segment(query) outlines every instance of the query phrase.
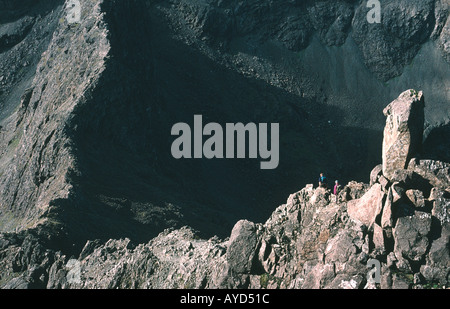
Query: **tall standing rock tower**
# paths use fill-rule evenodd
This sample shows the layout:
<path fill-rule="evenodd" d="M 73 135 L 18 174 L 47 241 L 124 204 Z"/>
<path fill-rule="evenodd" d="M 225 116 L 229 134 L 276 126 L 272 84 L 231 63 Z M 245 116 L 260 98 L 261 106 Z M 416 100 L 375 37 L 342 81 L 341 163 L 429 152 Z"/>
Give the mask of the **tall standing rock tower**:
<path fill-rule="evenodd" d="M 389 179 L 393 176 L 395 171 L 401 169 L 405 169 L 408 163 L 412 157 L 421 151 L 424 125 L 424 97 L 422 91 L 418 92 L 412 89 L 404 92 L 395 100 L 388 105 L 383 111 L 384 115 L 387 117 L 384 132 L 384 136 L 382 150 L 382 162 L 383 175 Z"/>

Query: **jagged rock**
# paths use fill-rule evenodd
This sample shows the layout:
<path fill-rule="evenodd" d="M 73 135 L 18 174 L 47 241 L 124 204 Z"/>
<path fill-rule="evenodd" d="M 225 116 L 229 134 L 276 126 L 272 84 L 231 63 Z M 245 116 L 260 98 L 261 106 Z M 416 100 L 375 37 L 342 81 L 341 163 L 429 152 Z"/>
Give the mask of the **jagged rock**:
<path fill-rule="evenodd" d="M 412 185 L 413 179 L 415 175 L 413 171 L 408 169 L 409 170 L 395 170 L 390 179 L 391 183 L 395 184 L 400 185 L 403 187 L 407 187 Z"/>
<path fill-rule="evenodd" d="M 402 70 L 402 65 L 399 63 L 409 63 L 410 60 L 418 51 L 419 42 L 423 42 L 431 33 L 433 29 L 431 20 L 434 20 L 433 1 L 411 1 L 403 0 L 401 1 L 389 2 L 381 5 L 382 24 L 369 24 L 366 19 L 367 13 L 366 2 L 363 2 L 360 7 L 356 10 L 353 22 L 353 27 L 352 36 L 360 47 L 364 55 L 367 66 L 383 80 L 388 80 L 393 77 L 398 75 Z M 402 15 L 402 19 L 397 17 Z"/>
<path fill-rule="evenodd" d="M 67 281 L 67 275 L 68 271 L 65 268 L 66 260 L 65 256 L 57 256 L 55 261 L 48 271 L 48 280 L 46 288 L 49 289 L 62 289 L 70 287 Z"/>
<path fill-rule="evenodd" d="M 229 248 L 227 252 L 227 260 L 231 270 L 239 274 L 250 272 L 252 268 L 257 244 L 257 229 L 255 224 L 246 220 L 238 221 L 232 230 L 229 242 Z"/>
<path fill-rule="evenodd" d="M 406 195 L 407 197 L 416 208 L 421 208 L 425 207 L 425 200 L 424 195 L 422 191 L 413 189 L 410 189 L 406 191 Z"/>
<path fill-rule="evenodd" d="M 440 17 L 438 20 L 442 21 L 436 25 L 439 30 L 440 26 L 442 29 L 438 40 L 441 49 L 445 58 L 450 62 L 450 19 L 447 18 L 446 23 L 445 20 L 445 15 L 449 16 L 448 15 L 448 2 L 446 6 L 444 1 L 439 1 L 437 7 L 441 4 L 441 9 L 439 17 Z M 442 24 L 444 20 L 445 24 L 443 27 L 442 26 Z"/>
<path fill-rule="evenodd" d="M 431 202 L 435 201 L 435 200 L 444 195 L 444 193 L 441 189 L 434 187 L 430 190 L 430 194 L 428 200 Z"/>
<path fill-rule="evenodd" d="M 21 274 L 4 283 L 3 287 L 31 287 L 42 286 L 51 288 L 260 288 L 377 288 L 366 283 L 367 269 L 366 264 L 370 256 L 386 256 L 386 263 L 381 263 L 381 288 L 405 288 L 436 281 L 447 285 L 449 229 L 447 222 L 436 241 L 432 237 L 432 215 L 418 210 L 411 216 L 398 216 L 397 206 L 401 205 L 401 199 L 394 203 L 392 195 L 394 187 L 390 186 L 388 192 L 381 217 L 386 216 L 387 203 L 391 203 L 395 215 L 388 216 L 390 220 L 375 219 L 372 230 L 368 230 L 366 225 L 347 214 L 348 202 L 332 202 L 324 203 L 322 199 L 312 199 L 317 190 L 307 187 L 290 196 L 285 204 L 279 206 L 263 225 L 244 220 L 237 222 L 231 233 L 230 238 L 223 241 L 216 238 L 205 240 L 197 238 L 190 228 L 165 231 L 148 243 L 134 246 L 129 239 L 110 240 L 103 244 L 98 241 L 88 241 L 76 261 L 60 254 L 43 250 L 36 238 L 28 237 L 16 240 L 12 237 L 2 237 L 2 256 L 10 256 L 16 270 L 10 269 L 11 274 Z M 383 196 L 380 184 L 375 184 L 360 199 Z M 78 281 L 70 277 L 70 260 L 80 267 Z M 393 247 L 389 245 L 388 230 L 396 222 L 392 237 Z M 417 268 L 419 264 L 423 280 L 418 280 Z M 442 190 L 434 194 L 434 201 L 439 200 Z M 24 269 L 28 270 L 22 275 Z"/>
<path fill-rule="evenodd" d="M 430 186 L 443 189 L 450 193 L 450 164 L 444 162 L 433 160 L 425 160 L 411 159 L 408 165 L 408 170 L 412 171 L 416 174 L 423 178 L 428 184 Z"/>
<path fill-rule="evenodd" d="M 343 202 L 361 198 L 367 191 L 371 186 L 370 185 L 359 182 L 354 181 L 350 181 L 341 191 L 338 195 L 338 201 Z"/>
<path fill-rule="evenodd" d="M 36 17 L 36 23 L 40 28 L 29 33 L 51 30 L 45 38 L 46 49 L 39 53 L 40 60 L 36 65 L 32 81 L 27 82 L 28 86 L 23 95 L 19 107 L 15 102 L 16 112 L 11 115 L 16 127 L 15 151 L 19 151 L 20 155 L 7 154 L 2 151 L 2 159 L 10 157 L 11 162 L 2 169 L 2 176 L 0 180 L 0 194 L 2 211 L 5 210 L 17 220 L 13 220 L 17 229 L 47 224 L 61 230 L 61 219 L 57 218 L 57 204 L 68 197 L 74 186 L 69 183 L 68 175 L 74 170 L 74 157 L 69 145 L 69 134 L 66 125 L 73 117 L 74 106 L 85 97 L 105 67 L 105 62 L 110 46 L 106 36 L 106 29 L 101 14 L 101 1 L 86 2 L 84 9 L 89 13 L 82 19 L 78 28 L 64 25 L 63 4 L 59 1 L 47 1 L 47 8 L 43 1 L 39 5 L 43 13 L 51 8 L 56 16 L 50 14 L 41 21 L 50 24 L 43 29 L 40 19 Z M 34 48 L 35 42 L 28 47 Z M 91 43 L 95 37 L 95 44 Z M 65 207 L 68 211 L 71 207 Z"/>
<path fill-rule="evenodd" d="M 449 250 L 450 238 L 450 225 L 446 224 L 442 230 L 441 237 L 433 242 L 430 248 L 429 252 L 426 257 L 427 263 L 421 266 L 420 271 L 424 278 L 430 282 L 438 282 L 443 285 L 447 284 L 450 280 L 450 254 Z"/>
<path fill-rule="evenodd" d="M 319 207 L 322 206 L 322 207 L 326 205 L 330 202 L 331 192 L 328 190 L 320 187 L 316 189 L 310 200 L 311 203 L 314 204 L 318 205 Z"/>
<path fill-rule="evenodd" d="M 377 254 L 378 255 L 383 255 L 386 253 L 385 240 L 384 233 L 382 227 L 375 223 L 373 229 L 373 236 L 372 240 L 374 245 L 374 250 Z"/>
<path fill-rule="evenodd" d="M 384 132 L 382 156 L 383 163 L 383 173 L 390 181 L 396 170 L 401 170 L 406 169 L 408 164 L 412 157 L 420 151 L 422 146 L 424 119 L 424 97 L 422 92 L 417 93 L 413 90 L 407 90 L 401 94 L 398 98 L 389 104 L 383 111 L 384 115 L 387 117 Z"/>
<path fill-rule="evenodd" d="M 326 276 L 327 273 L 323 271 L 325 267 L 323 264 L 319 263 L 320 264 L 316 264 L 314 268 L 307 273 L 309 274 L 305 277 L 304 282 L 301 287 L 301 288 L 306 289 L 317 289 L 321 288 L 321 282 L 323 277 L 327 277 Z M 330 270 L 330 268 L 327 269 Z"/>
<path fill-rule="evenodd" d="M 387 179 L 387 178 L 382 175 L 380 175 L 378 181 L 381 185 L 384 192 L 387 192 L 390 184 L 392 183 Z"/>
<path fill-rule="evenodd" d="M 381 220 L 381 227 L 384 229 L 389 230 L 394 227 L 394 222 L 393 211 L 392 207 L 394 202 L 393 191 L 392 186 L 388 191 L 384 206 L 383 207 L 382 215 Z"/>
<path fill-rule="evenodd" d="M 438 189 L 433 200 L 433 202 L 432 215 L 438 219 L 443 226 L 449 223 L 450 221 L 450 198 L 448 195 L 447 191 L 443 191 Z"/>
<path fill-rule="evenodd" d="M 392 287 L 392 275 L 390 269 L 386 268 L 383 268 L 380 283 L 380 288 L 383 289 L 391 289 Z"/>
<path fill-rule="evenodd" d="M 347 203 L 347 210 L 350 217 L 361 222 L 366 225 L 369 229 L 373 227 L 376 217 L 381 214 L 382 209 L 385 195 L 380 184 L 375 184 L 361 198 L 356 200 L 352 200 Z"/>
<path fill-rule="evenodd" d="M 22 277 L 18 277 L 11 280 L 6 284 L 3 287 L 3 289 L 29 289 L 31 288 L 31 284 L 24 278 Z"/>
<path fill-rule="evenodd" d="M 411 265 L 408 259 L 407 258 L 399 257 L 401 258 L 397 258 L 395 262 L 395 268 L 403 274 L 408 274 L 408 275 L 412 274 L 412 270 Z"/>
<path fill-rule="evenodd" d="M 386 261 L 386 266 L 390 269 L 391 269 L 395 268 L 395 263 L 398 261 L 396 257 L 394 252 L 390 252 L 387 256 Z"/>
<path fill-rule="evenodd" d="M 415 215 L 411 216 L 403 217 L 398 218 L 393 234 L 395 243 L 394 246 L 394 252 L 398 260 L 405 258 L 415 261 L 420 261 L 424 256 L 427 250 L 429 243 L 428 235 L 431 229 L 431 215 L 427 213 L 417 211 Z"/>
<path fill-rule="evenodd" d="M 382 164 L 380 164 L 373 168 L 370 174 L 370 186 L 372 186 L 379 181 L 378 180 L 378 179 L 381 174 L 382 176 Z"/>
<path fill-rule="evenodd" d="M 395 203 L 399 202 L 404 197 L 405 191 L 404 186 L 403 186 L 398 182 L 394 182 L 391 187 L 392 189 L 392 195 L 393 199 L 392 202 Z"/>
<path fill-rule="evenodd" d="M 346 263 L 352 255 L 357 254 L 357 248 L 353 245 L 354 237 L 350 232 L 343 231 L 339 233 L 335 237 L 331 239 L 327 242 L 327 246 L 325 250 L 325 262 L 335 262 Z"/>
<path fill-rule="evenodd" d="M 265 272 L 272 275 L 275 273 L 276 269 L 276 263 L 278 262 L 279 258 L 276 253 L 275 249 L 271 246 L 269 242 L 263 240 L 260 249 L 259 253 L 258 258 L 261 262 L 263 268 L 264 268 Z"/>

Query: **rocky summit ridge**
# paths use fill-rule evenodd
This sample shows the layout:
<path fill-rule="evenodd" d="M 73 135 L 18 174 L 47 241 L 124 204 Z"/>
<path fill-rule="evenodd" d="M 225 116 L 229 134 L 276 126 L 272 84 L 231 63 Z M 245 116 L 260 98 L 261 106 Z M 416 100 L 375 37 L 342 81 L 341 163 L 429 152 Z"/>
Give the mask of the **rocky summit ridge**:
<path fill-rule="evenodd" d="M 404 167 L 398 168 L 387 176 L 382 167 L 396 162 L 383 162 L 371 171 L 369 184 L 352 181 L 345 185 L 336 196 L 330 190 L 310 185 L 289 196 L 286 203 L 276 208 L 266 223 L 256 223 L 246 220 L 237 221 L 228 238 L 223 240 L 216 237 L 202 239 L 189 227 L 166 230 L 146 243 L 134 244 L 129 238 L 111 239 L 106 242 L 88 240 L 78 256 L 70 256 L 46 247 L 34 233 L 2 234 L 0 240 L 2 275 L 0 282 L 3 288 L 192 288 L 287 288 L 310 289 L 328 288 L 337 289 L 380 288 L 434 288 L 448 287 L 450 278 L 450 163 L 417 158 L 410 149 L 405 156 L 412 156 Z M 411 127 L 409 132 L 402 126 L 392 126 L 392 118 L 387 116 L 385 134 L 397 137 L 398 146 L 404 147 L 424 132 Z M 408 89 L 394 103 L 399 106 L 387 114 L 397 119 L 417 103 L 417 93 Z M 379 278 L 371 281 L 371 264 L 374 260 L 379 262 Z M 424 101 L 422 92 L 419 100 Z"/>

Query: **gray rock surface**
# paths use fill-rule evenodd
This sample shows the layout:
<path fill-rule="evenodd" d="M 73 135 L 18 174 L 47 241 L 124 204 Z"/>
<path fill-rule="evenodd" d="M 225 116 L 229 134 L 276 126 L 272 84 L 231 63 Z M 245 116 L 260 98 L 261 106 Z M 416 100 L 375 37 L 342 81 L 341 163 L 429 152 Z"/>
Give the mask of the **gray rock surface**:
<path fill-rule="evenodd" d="M 413 216 L 399 217 L 394 230 L 394 241 L 395 243 L 394 252 L 398 260 L 405 258 L 416 262 L 421 260 L 426 252 L 429 244 L 428 235 L 431 229 L 431 217 L 430 213 L 416 212 Z"/>

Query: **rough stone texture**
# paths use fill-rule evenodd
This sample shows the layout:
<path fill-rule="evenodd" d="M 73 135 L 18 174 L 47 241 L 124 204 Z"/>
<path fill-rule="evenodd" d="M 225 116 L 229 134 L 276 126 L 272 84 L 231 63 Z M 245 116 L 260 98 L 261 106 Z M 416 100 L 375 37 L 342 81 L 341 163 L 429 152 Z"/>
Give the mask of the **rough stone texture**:
<path fill-rule="evenodd" d="M 415 92 L 415 90 L 407 90 L 400 95 L 397 99 L 392 102 L 383 110 L 383 114 L 387 117 L 384 131 L 383 140 L 382 163 L 383 161 L 383 175 L 390 179 L 393 177 L 395 171 L 405 169 L 412 157 L 422 150 L 422 146 L 424 119 L 424 97 L 422 92 Z"/>
<path fill-rule="evenodd" d="M 356 10 L 353 26 L 354 29 L 353 36 L 355 40 L 359 45 L 364 55 L 367 66 L 379 75 L 383 79 L 387 79 L 398 74 L 402 69 L 403 64 L 408 63 L 411 58 L 417 53 L 421 42 L 423 42 L 430 36 L 433 29 L 432 22 L 434 15 L 433 9 L 434 5 L 433 1 L 428 0 L 424 1 L 416 1 L 402 0 L 400 1 L 387 1 L 381 5 L 383 22 L 380 24 L 370 24 L 365 21 L 367 11 L 364 7 L 364 3 Z M 438 27 L 442 26 L 443 21 L 441 20 Z M 404 18 L 398 19 L 399 14 Z M 394 40 L 398 44 L 393 44 Z"/>
<path fill-rule="evenodd" d="M 376 217 L 380 215 L 383 208 L 384 198 L 385 196 L 382 190 L 382 186 L 376 182 L 369 190 L 364 196 L 359 199 L 355 200 L 349 201 L 347 205 L 347 210 L 350 217 L 355 220 L 358 220 L 368 227 L 369 229 L 373 228 L 373 225 L 375 222 Z"/>
<path fill-rule="evenodd" d="M 231 233 L 229 244 L 229 249 L 227 253 L 228 264 L 230 265 L 230 269 L 238 274 L 247 273 L 251 272 L 257 243 L 256 227 L 255 224 L 246 220 L 242 220 L 237 222 Z"/>
<path fill-rule="evenodd" d="M 428 249 L 429 240 L 427 236 L 430 232 L 431 228 L 431 215 L 428 213 L 420 212 L 416 212 L 416 214 L 412 216 L 402 217 L 399 218 L 394 229 L 394 239 L 395 243 L 394 252 L 397 258 L 397 259 L 406 258 L 417 262 L 421 260 Z"/>
<path fill-rule="evenodd" d="M 440 32 L 438 39 L 438 44 L 442 51 L 445 58 L 450 62 L 450 19 L 448 19 L 449 11 L 450 11 L 448 1 L 444 0 L 436 1 L 436 6 L 435 13 L 437 17 L 437 22 L 435 27 L 435 31 L 432 33 L 436 36 Z M 447 15 L 447 20 L 446 18 Z"/>
<path fill-rule="evenodd" d="M 62 0 L 20 1 L 1 0 L 0 51 L 0 165 L 1 231 L 14 231 L 47 224 L 82 239 L 79 246 L 90 237 L 104 238 L 131 235 L 145 241 L 167 228 L 185 225 L 213 234 L 218 227 L 223 237 L 247 209 L 246 217 L 261 213 L 259 220 L 266 218 L 272 211 L 271 199 L 278 201 L 293 191 L 291 183 L 307 183 L 314 177 L 316 164 L 345 179 L 362 179 L 378 160 L 372 141 L 383 122 L 378 108 L 404 85 L 380 84 L 373 75 L 384 80 L 400 75 L 406 67 L 405 79 L 422 75 L 407 70 L 420 47 L 440 48 L 448 31 L 448 10 L 444 1 L 400 1 L 383 4 L 384 25 L 368 25 L 366 18 L 367 6 L 355 1 L 204 1 L 200 0 L 166 1 L 85 1 L 80 24 L 68 25 L 64 16 Z M 262 177 L 247 166 L 243 173 L 239 164 L 204 169 L 198 183 L 184 180 L 201 168 L 202 164 L 176 165 L 167 154 L 168 126 L 199 110 L 205 111 L 210 119 L 228 121 L 236 114 L 255 122 L 273 122 L 281 120 L 287 125 L 285 157 L 276 177 Z M 441 121 L 445 114 L 437 102 L 446 102 L 447 90 L 433 80 L 429 83 L 437 87 L 430 112 Z M 211 186 L 235 195 L 232 212 L 216 191 L 204 189 Z M 215 176 L 218 170 L 241 177 L 235 181 Z M 322 57 L 323 52 L 333 65 L 333 69 L 321 61 L 310 61 L 310 56 Z M 362 122 L 361 130 L 349 129 L 347 123 Z M 110 223 L 124 220 L 121 230 L 112 229 Z M 309 154 L 294 145 L 311 145 Z M 266 198 L 258 191 L 277 192 Z M 198 199 L 191 203 L 191 195 L 184 192 L 193 192 Z M 220 223 L 213 220 L 220 215 L 225 218 Z M 329 153 L 327 158 L 310 154 Z M 367 79 L 361 79 L 360 72 L 367 72 Z M 311 75 L 307 67 L 315 62 Z M 355 62 L 348 65 L 348 54 Z M 191 104 L 185 104 L 184 98 L 190 98 Z M 85 223 L 93 228 L 80 228 Z M 319 73 L 322 62 L 326 68 Z M 211 210 L 210 204 L 220 205 Z M 446 66 L 438 66 L 445 73 Z"/>
<path fill-rule="evenodd" d="M 430 282 L 442 282 L 449 279 L 450 257 L 449 247 L 450 241 L 450 227 L 448 223 L 442 227 L 441 237 L 433 242 L 426 257 L 427 263 L 421 266 L 420 271 L 423 276 Z"/>
<path fill-rule="evenodd" d="M 172 165 L 155 150 L 168 149 L 165 139 L 151 139 L 171 130 L 166 126 L 185 114 L 202 111 L 234 117 L 235 109 L 252 121 L 262 114 L 287 123 L 295 140 L 314 149 L 293 161 L 315 170 L 311 160 L 325 151 L 340 160 L 325 159 L 336 172 L 365 173 L 357 159 L 366 160 L 374 145 L 370 131 L 378 128 L 376 113 L 380 99 L 399 92 L 391 78 L 418 80 L 410 65 L 421 48 L 426 51 L 438 49 L 448 61 L 448 11 L 445 1 L 387 1 L 383 7 L 384 25 L 367 25 L 365 2 L 347 1 L 163 1 L 84 1 L 81 24 L 68 25 L 64 18 L 63 1 L 0 0 L 0 97 L 1 101 L 0 152 L 0 230 L 11 232 L 0 234 L 0 288 L 391 288 L 449 286 L 449 231 L 449 164 L 433 160 L 408 160 L 413 151 L 407 151 L 404 164 L 389 177 L 375 170 L 370 184 L 350 181 L 335 199 L 329 191 L 308 186 L 289 196 L 287 202 L 274 210 L 265 223 L 238 222 L 228 238 L 202 238 L 190 227 L 162 230 L 167 225 L 178 226 L 187 217 L 195 224 L 229 231 L 221 219 L 228 211 L 211 212 L 209 199 L 226 196 L 234 187 L 220 186 L 220 194 L 210 191 L 210 182 L 219 177 L 216 169 L 201 168 L 209 186 L 189 187 L 193 180 L 185 175 L 200 175 L 198 167 L 164 169 Z M 432 111 L 434 120 L 445 121 L 447 85 L 433 79 L 428 83 L 437 85 Z M 382 260 L 382 282 L 373 286 L 367 282 L 367 261 L 371 258 Z M 308 77 L 307 64 L 312 54 L 334 63 L 332 68 L 313 67 L 314 77 Z M 425 207 L 416 209 L 408 197 L 408 189 L 425 198 Z M 184 207 L 168 202 L 183 190 L 189 193 Z M 341 75 L 344 66 L 348 49 L 357 67 Z M 446 71 L 448 67 L 435 55 L 433 76 Z M 291 164 L 283 171 L 298 183 L 297 175 L 311 179 L 301 168 L 293 177 Z M 260 179 L 243 173 L 239 164 L 234 171 L 244 177 L 243 185 Z M 265 178 L 281 189 L 288 176 L 281 173 L 279 178 Z M 268 199 L 265 191 L 258 187 L 248 198 Z M 246 208 L 260 211 L 260 205 L 254 202 L 237 209 L 240 217 Z M 208 202 L 202 207 L 190 201 L 195 193 Z M 348 128 L 347 123 L 361 122 L 369 130 Z M 145 235 L 146 241 L 134 243 L 127 235 Z M 366 162 L 368 172 L 380 159 Z M 183 176 L 180 183 L 171 183 L 176 174 Z M 377 202 L 382 194 L 387 194 L 385 204 Z M 405 136 L 405 147 L 415 144 Z M 367 197 L 362 209 L 354 207 Z M 357 94 L 356 103 L 347 98 Z M 397 110 L 391 106 L 389 118 Z M 175 188 L 159 195 L 167 187 Z"/>
<path fill-rule="evenodd" d="M 427 160 L 411 159 L 408 165 L 408 169 L 418 175 L 424 179 L 434 187 L 443 189 L 450 193 L 450 164 L 448 163 L 435 160 Z"/>
<path fill-rule="evenodd" d="M 433 203 L 432 214 L 434 216 L 438 219 L 443 226 L 449 223 L 450 207 L 450 197 L 447 191 L 443 191 L 442 189 L 432 188 L 434 192 L 430 193 L 430 199 L 431 197 Z M 432 198 L 431 194 L 433 194 Z"/>
<path fill-rule="evenodd" d="M 381 255 L 385 255 L 386 251 L 385 239 L 384 232 L 382 227 L 375 223 L 374 225 L 373 232 L 373 239 L 372 239 L 374 246 L 374 251 L 378 253 L 377 254 Z"/>
<path fill-rule="evenodd" d="M 418 190 L 411 189 L 406 191 L 406 195 L 413 205 L 418 208 L 422 208 L 425 207 L 425 200 L 423 192 L 419 190 Z"/>
<path fill-rule="evenodd" d="M 383 208 L 381 219 L 381 227 L 390 233 L 391 229 L 394 227 L 393 206 L 394 202 L 393 201 L 393 192 L 392 194 L 393 189 L 389 188 Z"/>
<path fill-rule="evenodd" d="M 53 37 L 47 49 L 42 55 L 36 70 L 36 75 L 30 87 L 24 94 L 17 110 L 12 116 L 16 136 L 2 155 L 1 164 L 7 164 L 3 170 L 0 185 L 2 189 L 0 194 L 2 215 L 9 218 L 11 222 L 0 222 L 0 229 L 10 231 L 15 224 L 15 229 L 32 228 L 42 224 L 56 225 L 58 229 L 62 219 L 55 218 L 57 210 L 72 193 L 73 183 L 69 183 L 69 175 L 77 169 L 69 136 L 68 128 L 75 106 L 82 103 L 91 91 L 104 67 L 110 43 L 106 40 L 107 32 L 102 21 L 100 2 L 89 2 L 85 8 L 93 13 L 84 19 L 79 27 L 66 25 L 65 19 L 61 19 L 53 33 Z M 79 77 L 81 73 L 73 68 L 84 68 L 82 81 Z M 91 44 L 89 37 L 95 37 L 96 44 Z M 62 15 L 62 8 L 58 6 L 58 13 Z M 21 154 L 11 156 L 16 152 Z"/>
<path fill-rule="evenodd" d="M 379 178 L 382 174 L 382 164 L 380 164 L 373 168 L 370 174 L 370 184 L 371 186 L 377 182 L 378 182 Z"/>
<path fill-rule="evenodd" d="M 433 224 L 436 213 L 426 207 L 406 217 L 400 210 L 403 198 L 393 202 L 391 185 L 381 213 L 375 217 L 372 230 L 358 219 L 353 219 L 349 212 L 349 207 L 354 200 L 335 202 L 328 199 L 321 189 L 308 186 L 288 197 L 287 203 L 278 207 L 264 224 L 242 220 L 236 223 L 229 238 L 222 240 L 216 237 L 206 240 L 198 237 L 194 231 L 188 227 L 165 231 L 147 243 L 135 245 L 128 239 L 112 239 L 106 242 L 88 241 L 76 259 L 47 248 L 39 236 L 25 233 L 20 236 L 13 234 L 2 234 L 0 241 L 0 251 L 3 271 L 0 283 L 2 288 L 30 288 L 35 287 L 58 288 L 331 288 L 422 288 L 448 285 L 449 270 L 449 237 L 448 212 L 440 225 Z M 367 261 L 372 258 L 380 259 L 382 268 L 380 285 L 367 282 Z M 381 185 L 377 183 L 370 188 L 359 193 L 358 202 L 368 196 L 380 196 Z M 446 191 L 433 192 L 433 200 L 438 202 Z M 78 269 L 78 276 L 74 275 L 74 264 Z M 391 211 L 386 211 L 389 204 Z M 370 217 L 372 222 L 374 213 Z"/>

